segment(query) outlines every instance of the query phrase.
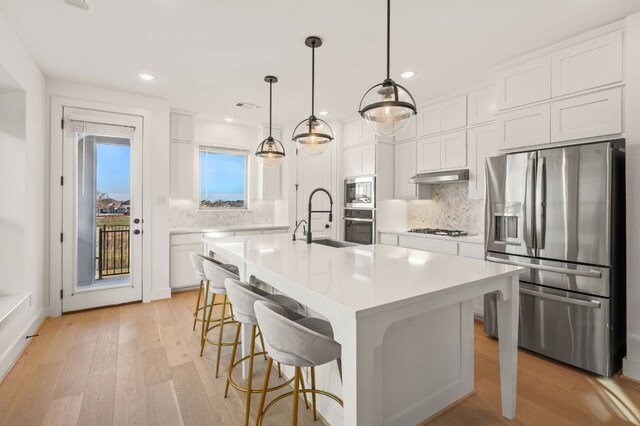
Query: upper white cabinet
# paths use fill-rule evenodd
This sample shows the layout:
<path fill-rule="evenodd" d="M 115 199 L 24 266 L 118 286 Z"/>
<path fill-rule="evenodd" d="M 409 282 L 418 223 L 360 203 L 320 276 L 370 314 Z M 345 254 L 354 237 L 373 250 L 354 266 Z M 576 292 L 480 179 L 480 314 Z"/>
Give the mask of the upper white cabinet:
<path fill-rule="evenodd" d="M 194 195 L 194 151 L 195 147 L 192 143 L 188 142 L 171 141 L 170 148 L 170 198 L 175 199 L 191 199 Z"/>
<path fill-rule="evenodd" d="M 411 117 L 406 127 L 396 134 L 395 138 L 395 142 L 399 142 L 409 140 L 415 139 L 417 135 L 417 121 L 415 117 Z"/>
<path fill-rule="evenodd" d="M 441 104 L 437 104 L 418 109 L 417 120 L 417 136 L 424 136 L 439 133 L 441 132 Z"/>
<path fill-rule="evenodd" d="M 170 139 L 174 140 L 185 141 L 193 142 L 194 136 L 194 121 L 193 116 L 190 115 L 172 112 L 170 115 Z"/>
<path fill-rule="evenodd" d="M 551 70 L 552 96 L 557 97 L 622 81 L 623 75 L 623 31 L 616 31 L 561 50 L 551 55 Z"/>
<path fill-rule="evenodd" d="M 551 93 L 551 63 L 549 55 L 544 57 L 532 60 L 497 73 L 495 86 L 496 102 L 496 106 L 497 110 L 503 110 L 536 102 L 550 99 Z"/>
<path fill-rule="evenodd" d="M 417 140 L 417 172 L 426 172 L 439 170 L 441 162 L 441 140 L 440 136 L 431 137 Z"/>
<path fill-rule="evenodd" d="M 500 149 L 511 149 L 534 145 L 550 143 L 550 104 L 545 104 L 536 106 L 513 111 L 496 116 L 497 140 Z"/>
<path fill-rule="evenodd" d="M 441 137 L 441 161 L 440 168 L 447 169 L 465 167 L 467 164 L 467 150 L 466 131 L 452 132 L 454 133 L 443 134 Z"/>
<path fill-rule="evenodd" d="M 416 191 L 417 185 L 409 183 L 409 179 L 415 175 L 417 170 L 416 153 L 416 141 L 403 142 L 394 146 L 395 153 L 394 158 L 395 162 L 394 171 L 395 175 L 394 180 L 395 184 L 394 191 L 395 198 L 400 199 L 412 199 L 416 197 Z"/>
<path fill-rule="evenodd" d="M 366 142 L 370 142 L 375 140 L 375 134 L 372 128 L 365 123 L 364 120 L 358 120 L 344 125 L 344 148 L 346 148 Z"/>
<path fill-rule="evenodd" d="M 467 131 L 468 147 L 469 183 L 469 199 L 485 199 L 485 166 L 486 158 L 497 155 L 497 150 L 495 125 L 489 125 L 472 128 Z"/>
<path fill-rule="evenodd" d="M 355 177 L 359 176 L 372 175 L 376 173 L 376 143 L 371 143 L 366 145 L 349 148 L 344 151 L 344 177 Z"/>
<path fill-rule="evenodd" d="M 551 142 L 555 142 L 622 133 L 622 88 L 615 88 L 598 92 L 556 101 L 551 103 Z"/>
<path fill-rule="evenodd" d="M 495 91 L 494 86 L 489 86 L 474 91 L 468 94 L 467 98 L 468 106 L 467 108 L 468 112 L 468 126 L 474 126 L 480 124 L 489 122 L 494 120 L 495 106 Z"/>
<path fill-rule="evenodd" d="M 441 131 L 447 131 L 462 128 L 467 125 L 467 98 L 465 94 L 448 100 L 441 103 Z"/>

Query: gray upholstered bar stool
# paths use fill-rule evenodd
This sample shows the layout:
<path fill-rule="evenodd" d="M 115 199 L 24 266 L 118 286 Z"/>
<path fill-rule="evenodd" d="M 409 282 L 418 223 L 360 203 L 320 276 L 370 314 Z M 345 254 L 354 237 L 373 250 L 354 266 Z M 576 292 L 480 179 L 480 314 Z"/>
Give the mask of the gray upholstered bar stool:
<path fill-rule="evenodd" d="M 219 369 L 221 350 L 222 346 L 231 346 L 233 342 L 223 342 L 224 325 L 228 324 L 235 323 L 232 304 L 228 302 L 224 282 L 226 278 L 239 279 L 237 268 L 232 265 L 226 265 L 209 258 L 203 260 L 203 267 L 206 278 L 208 281 L 208 293 L 211 293 L 212 301 L 208 310 L 206 321 L 203 326 L 203 331 L 201 341 L 201 350 L 200 355 L 203 355 L 205 344 L 208 343 L 217 346 L 217 350 L 215 374 L 217 379 L 219 373 Z M 219 319 L 214 320 L 214 325 L 211 325 L 211 318 L 214 306 L 219 306 L 215 303 L 216 297 L 223 297 L 222 306 Z M 218 328 L 218 338 L 215 340 L 209 340 L 208 335 L 214 328 Z M 230 314 L 226 315 L 227 305 L 229 305 Z"/>
<path fill-rule="evenodd" d="M 269 358 L 258 412 L 257 425 L 261 425 L 265 414 L 277 402 L 288 396 L 293 395 L 293 402 L 292 425 L 297 425 L 299 393 L 311 393 L 313 402 L 313 410 L 314 420 L 317 420 L 316 403 L 316 395 L 320 394 L 332 398 L 342 406 L 342 400 L 329 392 L 315 389 L 315 367 L 335 360 L 339 361 L 341 353 L 341 345 L 334 340 L 332 328 L 329 322 L 318 318 L 305 317 L 274 303 L 267 301 L 256 301 L 254 307 L 256 317 L 264 338 Z M 266 396 L 265 389 L 268 385 L 271 367 L 274 360 L 283 364 L 295 367 L 293 391 L 280 395 L 264 407 Z M 307 390 L 299 388 L 302 378 L 301 367 L 311 367 L 311 389 Z"/>
<path fill-rule="evenodd" d="M 225 286 L 229 300 L 233 304 L 235 319 L 238 323 L 230 363 L 228 370 L 224 396 L 227 397 L 230 384 L 238 390 L 246 393 L 245 426 L 249 423 L 251 396 L 262 392 L 262 388 L 252 388 L 254 361 L 255 357 L 266 354 L 264 342 L 255 316 L 254 305 L 255 301 L 269 301 L 296 311 L 299 309 L 299 304 L 294 300 L 284 295 L 274 294 L 269 293 L 255 286 L 233 279 L 225 279 Z M 247 327 L 251 327 L 251 338 L 248 355 L 236 361 L 235 360 L 239 338 L 241 324 Z M 233 369 L 246 360 L 250 361 L 247 376 L 247 387 L 242 387 L 233 380 Z M 290 384 L 294 379 L 266 389 L 266 392 L 278 390 Z M 255 340 L 260 335 L 263 351 L 255 353 Z"/>

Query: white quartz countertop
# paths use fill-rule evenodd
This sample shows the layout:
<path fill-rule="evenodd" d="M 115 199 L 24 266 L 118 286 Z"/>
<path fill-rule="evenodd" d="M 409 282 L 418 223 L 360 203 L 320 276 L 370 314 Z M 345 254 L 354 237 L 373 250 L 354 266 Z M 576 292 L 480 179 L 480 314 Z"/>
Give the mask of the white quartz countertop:
<path fill-rule="evenodd" d="M 322 298 L 324 302 L 357 317 L 385 307 L 398 306 L 416 298 L 429 297 L 471 287 L 475 284 L 482 285 L 485 281 L 516 275 L 522 268 L 480 260 L 386 245 L 367 245 L 343 248 L 336 248 L 315 244 L 308 245 L 305 241 L 292 241 L 290 235 L 280 234 L 215 238 L 204 238 L 205 243 L 226 258 L 255 267 L 276 275 L 280 279 L 313 292 L 314 297 Z"/>
<path fill-rule="evenodd" d="M 409 232 L 405 229 L 400 230 L 396 229 L 389 229 L 387 230 L 377 230 L 381 233 L 384 233 L 398 235 L 404 235 L 418 237 L 437 239 L 444 240 L 466 243 L 479 244 L 484 244 L 484 235 L 471 235 L 456 237 L 429 234 L 425 234 L 413 232 Z"/>
<path fill-rule="evenodd" d="M 285 225 L 265 224 L 261 225 L 257 224 L 253 224 L 249 225 L 241 225 L 219 226 L 186 227 L 180 227 L 170 228 L 170 234 L 204 233 L 214 232 L 237 231 L 263 230 L 284 229 L 289 228 L 289 225 Z"/>

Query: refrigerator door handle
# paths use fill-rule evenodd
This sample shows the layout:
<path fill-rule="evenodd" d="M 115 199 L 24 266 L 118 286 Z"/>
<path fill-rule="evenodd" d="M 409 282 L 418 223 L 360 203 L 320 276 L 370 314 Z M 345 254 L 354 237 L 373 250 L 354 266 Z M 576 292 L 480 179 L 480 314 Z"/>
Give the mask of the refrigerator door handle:
<path fill-rule="evenodd" d="M 591 300 L 586 300 L 574 299 L 552 294 L 540 292 L 523 288 L 520 288 L 520 293 L 533 296 L 538 298 L 551 300 L 569 304 L 577 305 L 597 309 L 601 309 L 601 304 L 599 301 Z"/>
<path fill-rule="evenodd" d="M 524 239 L 525 245 L 529 248 L 534 248 L 535 244 L 534 221 L 535 199 L 534 187 L 535 171 L 535 164 L 536 160 L 533 158 L 528 159 L 526 174 L 525 198 L 524 215 Z"/>
<path fill-rule="evenodd" d="M 602 279 L 602 272 L 597 270 L 581 271 L 566 268 L 554 267 L 515 261 L 507 260 L 491 256 L 487 256 L 486 259 L 488 261 L 522 267 L 545 271 L 550 272 L 561 273 L 571 275 L 584 277 Z"/>
<path fill-rule="evenodd" d="M 536 243 L 538 249 L 544 249 L 546 229 L 545 230 L 546 220 L 545 214 L 546 212 L 546 178 L 545 157 L 539 157 L 537 161 L 536 174 L 536 202 L 537 200 L 536 209 Z"/>

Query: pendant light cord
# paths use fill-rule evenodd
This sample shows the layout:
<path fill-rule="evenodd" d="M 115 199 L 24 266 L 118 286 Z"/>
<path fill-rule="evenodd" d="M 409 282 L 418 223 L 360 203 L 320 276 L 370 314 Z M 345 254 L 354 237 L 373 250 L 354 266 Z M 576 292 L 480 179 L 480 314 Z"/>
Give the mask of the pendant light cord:
<path fill-rule="evenodd" d="M 270 96 L 269 115 L 269 138 L 273 137 L 272 136 L 272 85 L 273 83 L 272 78 L 269 82 L 270 92 Z"/>
<path fill-rule="evenodd" d="M 387 79 L 390 79 L 390 6 L 391 0 L 387 0 Z"/>
<path fill-rule="evenodd" d="M 314 116 L 314 105 L 315 101 L 314 97 L 315 89 L 315 46 L 316 42 L 314 40 L 312 43 L 312 94 L 311 99 L 312 103 L 311 108 L 311 115 Z"/>

